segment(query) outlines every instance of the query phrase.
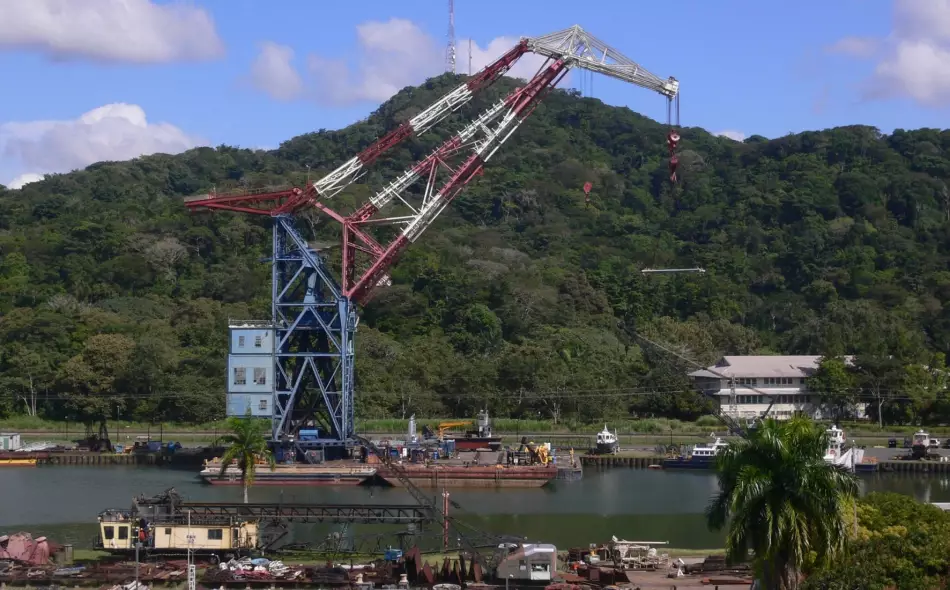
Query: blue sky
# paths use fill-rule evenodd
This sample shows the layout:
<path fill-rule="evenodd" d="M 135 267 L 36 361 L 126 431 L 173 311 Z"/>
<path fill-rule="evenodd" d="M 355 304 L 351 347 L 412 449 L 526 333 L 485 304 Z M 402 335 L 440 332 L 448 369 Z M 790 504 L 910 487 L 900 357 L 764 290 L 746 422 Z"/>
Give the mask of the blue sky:
<path fill-rule="evenodd" d="M 0 184 L 22 175 L 64 171 L 104 159 L 125 159 L 156 151 L 179 151 L 198 144 L 273 147 L 292 136 L 322 128 L 340 128 L 363 117 L 393 90 L 441 72 L 447 25 L 446 0 L 363 0 L 349 3 L 306 0 L 197 0 L 186 4 L 153 0 L 3 0 L 5 13 L 0 25 L 0 72 L 7 88 L 0 113 Z M 950 80 L 950 0 L 818 0 L 755 2 L 748 0 L 681 0 L 677 2 L 567 1 L 456 0 L 456 34 L 459 40 L 459 71 L 467 71 L 467 39 L 473 39 L 476 69 L 522 36 L 537 36 L 578 24 L 659 76 L 680 79 L 683 123 L 719 132 L 774 137 L 791 132 L 860 123 L 882 128 L 947 127 Z M 610 104 L 625 105 L 657 119 L 665 116 L 664 99 L 647 91 L 598 76 L 593 79 L 592 94 Z M 82 124 L 76 119 L 94 110 Z"/>

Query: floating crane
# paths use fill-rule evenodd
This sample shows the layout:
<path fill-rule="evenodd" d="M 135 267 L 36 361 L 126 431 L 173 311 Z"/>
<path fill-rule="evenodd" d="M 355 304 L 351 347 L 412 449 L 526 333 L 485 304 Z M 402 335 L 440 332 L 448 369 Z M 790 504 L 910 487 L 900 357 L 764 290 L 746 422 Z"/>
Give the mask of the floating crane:
<path fill-rule="evenodd" d="M 577 26 L 547 35 L 521 39 L 517 45 L 430 106 L 348 160 L 327 175 L 302 187 L 227 194 L 212 193 L 184 199 L 190 210 L 223 210 L 268 216 L 273 218 L 272 315 L 267 328 L 273 331 L 275 388 L 270 412 L 273 442 L 280 448 L 294 448 L 305 458 L 308 450 L 320 448 L 327 452 L 354 444 L 354 339 L 358 321 L 355 307 L 368 301 L 374 292 L 391 284 L 389 270 L 408 246 L 424 233 L 467 185 L 483 172 L 485 165 L 566 74 L 574 67 L 592 71 L 653 91 L 666 98 L 671 181 L 676 178 L 679 113 L 679 82 L 674 78 L 660 78 Z M 534 77 L 491 106 L 426 157 L 386 185 L 348 216 L 331 209 L 329 203 L 351 184 L 360 179 L 377 159 L 405 139 L 425 132 L 470 101 L 476 93 L 492 85 L 528 52 L 547 58 Z M 332 275 L 324 257 L 295 227 L 294 214 L 313 207 L 342 226 L 340 278 Z M 319 435 L 300 440 L 300 430 L 319 427 Z M 422 189 L 409 190 L 419 183 Z"/>

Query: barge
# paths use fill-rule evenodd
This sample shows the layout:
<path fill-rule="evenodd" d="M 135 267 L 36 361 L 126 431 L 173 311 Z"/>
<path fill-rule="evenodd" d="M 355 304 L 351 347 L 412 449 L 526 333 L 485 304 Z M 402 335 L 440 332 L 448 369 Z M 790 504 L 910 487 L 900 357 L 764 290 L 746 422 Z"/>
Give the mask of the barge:
<path fill-rule="evenodd" d="M 368 480 L 378 472 L 373 466 L 349 462 L 342 463 L 308 464 L 277 464 L 272 471 L 267 465 L 258 465 L 254 480 L 254 485 L 278 485 L 282 486 L 303 485 L 309 486 L 328 485 L 358 485 Z M 205 462 L 204 469 L 198 474 L 204 482 L 213 485 L 242 485 L 241 471 L 232 464 L 222 474 L 221 469 L 222 465 L 219 457 Z"/>
<path fill-rule="evenodd" d="M 400 467 L 402 474 L 419 487 L 503 487 L 538 488 L 557 478 L 558 468 L 554 465 L 466 465 L 445 462 L 425 464 L 406 463 Z M 377 466 L 343 461 L 313 465 L 303 464 L 277 464 L 273 471 L 268 467 L 258 466 L 253 485 L 258 486 L 276 485 L 283 486 L 337 486 L 371 484 L 402 486 L 402 482 L 393 469 L 381 464 Z M 199 475 L 204 482 L 213 485 L 242 485 L 240 469 L 230 465 L 222 477 L 220 461 L 208 461 Z"/>

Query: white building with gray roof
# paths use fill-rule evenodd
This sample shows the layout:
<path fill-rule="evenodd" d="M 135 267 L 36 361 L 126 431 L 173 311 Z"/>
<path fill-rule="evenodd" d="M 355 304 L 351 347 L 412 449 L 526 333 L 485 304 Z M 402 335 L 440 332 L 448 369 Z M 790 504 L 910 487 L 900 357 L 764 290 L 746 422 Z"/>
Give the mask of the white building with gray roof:
<path fill-rule="evenodd" d="M 766 356 L 725 356 L 712 366 L 689 374 L 697 388 L 703 393 L 717 398 L 724 413 L 736 418 L 759 418 L 775 399 L 769 416 L 778 419 L 786 419 L 798 413 L 804 414 L 814 418 L 821 418 L 821 403 L 818 395 L 807 391 L 807 378 L 817 370 L 821 355 L 770 355 Z M 858 408 L 858 413 L 863 416 L 863 408 Z"/>

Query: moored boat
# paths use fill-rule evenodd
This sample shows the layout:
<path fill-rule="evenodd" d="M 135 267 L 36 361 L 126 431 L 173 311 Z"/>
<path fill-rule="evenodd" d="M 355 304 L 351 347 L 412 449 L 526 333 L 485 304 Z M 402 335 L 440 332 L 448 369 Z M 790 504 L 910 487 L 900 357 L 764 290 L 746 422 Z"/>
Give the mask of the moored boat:
<path fill-rule="evenodd" d="M 489 449 L 493 451 L 500 451 L 502 444 L 502 437 L 498 436 L 493 436 L 491 421 L 487 410 L 481 410 L 478 414 L 476 422 L 476 429 L 468 431 L 463 435 L 449 436 L 444 437 L 446 441 L 453 441 L 456 450 L 462 451 L 465 450 L 476 450 Z"/>
<path fill-rule="evenodd" d="M 681 455 L 677 457 L 664 459 L 662 463 L 663 468 L 672 469 L 711 469 L 715 467 L 716 462 L 716 458 L 720 452 L 728 446 L 728 443 L 717 437 L 711 445 L 702 444 L 696 445 L 688 455 Z"/>
<path fill-rule="evenodd" d="M 609 431 L 606 424 L 605 425 L 604 430 L 598 433 L 596 437 L 596 450 L 597 454 L 615 454 L 619 452 L 619 440 L 617 434 Z"/>
<path fill-rule="evenodd" d="M 31 457 L 25 457 L 21 458 L 0 458 L 0 467 L 29 466 L 36 466 L 38 461 L 37 458 Z"/>

